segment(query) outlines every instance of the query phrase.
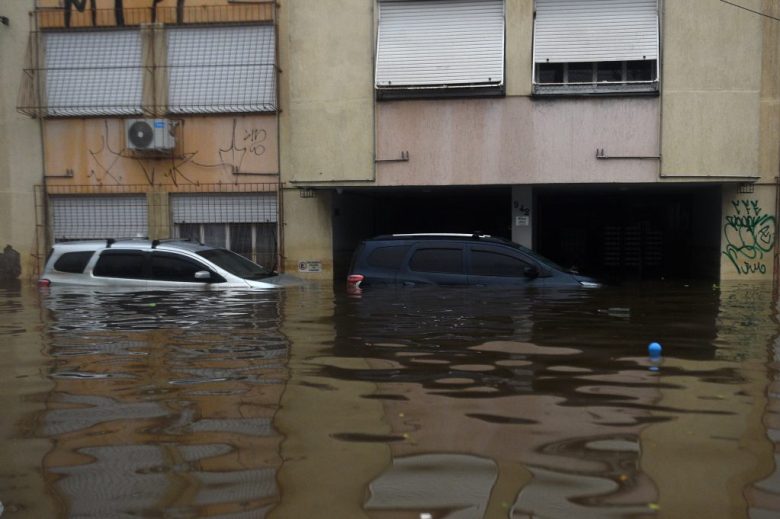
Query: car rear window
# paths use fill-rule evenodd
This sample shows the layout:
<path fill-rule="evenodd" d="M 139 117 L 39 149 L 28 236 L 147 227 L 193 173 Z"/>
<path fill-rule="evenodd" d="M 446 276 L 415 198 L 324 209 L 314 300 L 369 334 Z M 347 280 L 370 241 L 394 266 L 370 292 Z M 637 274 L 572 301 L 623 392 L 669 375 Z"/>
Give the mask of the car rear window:
<path fill-rule="evenodd" d="M 82 273 L 90 259 L 94 253 L 94 251 L 77 251 L 75 252 L 68 252 L 63 254 L 58 258 L 53 267 L 55 271 L 70 273 Z"/>
<path fill-rule="evenodd" d="M 394 246 L 390 246 L 378 247 L 369 254 L 366 260 L 367 264 L 372 267 L 398 270 L 410 246 L 408 245 L 398 245 Z"/>

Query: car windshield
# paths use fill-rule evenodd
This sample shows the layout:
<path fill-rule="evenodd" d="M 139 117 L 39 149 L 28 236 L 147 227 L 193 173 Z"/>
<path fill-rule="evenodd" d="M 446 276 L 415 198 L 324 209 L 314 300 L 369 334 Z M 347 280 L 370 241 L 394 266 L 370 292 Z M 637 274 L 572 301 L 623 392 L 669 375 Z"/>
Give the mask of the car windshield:
<path fill-rule="evenodd" d="M 197 252 L 197 254 L 212 262 L 218 266 L 232 274 L 245 279 L 255 280 L 265 278 L 274 275 L 272 271 L 253 262 L 231 251 L 224 249 L 210 249 Z"/>

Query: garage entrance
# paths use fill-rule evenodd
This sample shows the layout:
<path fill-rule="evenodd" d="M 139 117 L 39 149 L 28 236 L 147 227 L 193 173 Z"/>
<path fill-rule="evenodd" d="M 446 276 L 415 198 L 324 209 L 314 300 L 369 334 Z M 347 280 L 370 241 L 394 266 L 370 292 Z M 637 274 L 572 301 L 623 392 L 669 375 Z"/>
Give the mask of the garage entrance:
<path fill-rule="evenodd" d="M 614 186 L 541 187 L 535 189 L 536 224 L 534 235 L 536 250 L 565 266 L 576 266 L 580 271 L 611 281 L 634 279 L 718 279 L 720 260 L 720 232 L 721 192 L 719 186 Z"/>
<path fill-rule="evenodd" d="M 534 249 L 565 267 L 576 267 L 580 272 L 614 282 L 636 279 L 718 279 L 720 260 L 720 218 L 721 196 L 719 185 L 616 185 L 534 186 L 533 221 Z M 469 233 L 477 231 L 509 239 L 512 235 L 512 190 L 510 186 L 493 187 L 395 188 L 375 189 L 347 188 L 333 192 L 334 274 L 336 280 L 345 278 L 352 252 L 362 239 L 382 234 L 421 232 L 450 232 Z"/>

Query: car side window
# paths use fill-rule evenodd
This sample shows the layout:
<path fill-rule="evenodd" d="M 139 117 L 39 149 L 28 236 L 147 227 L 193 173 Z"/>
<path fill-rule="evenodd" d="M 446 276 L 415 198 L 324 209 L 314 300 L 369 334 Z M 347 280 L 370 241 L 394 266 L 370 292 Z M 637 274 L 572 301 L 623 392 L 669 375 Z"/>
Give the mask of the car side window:
<path fill-rule="evenodd" d="M 420 248 L 415 251 L 410 259 L 409 266 L 410 270 L 419 272 L 458 274 L 463 274 L 464 270 L 462 249 L 458 248 L 442 248 Z"/>
<path fill-rule="evenodd" d="M 95 251 L 76 251 L 74 252 L 68 252 L 61 255 L 54 264 L 53 269 L 60 272 L 73 273 L 82 273 Z"/>
<path fill-rule="evenodd" d="M 369 254 L 366 260 L 367 264 L 372 267 L 392 269 L 399 269 L 404 258 L 410 246 L 408 245 L 396 245 L 392 246 L 378 247 Z"/>
<path fill-rule="evenodd" d="M 195 279 L 195 273 L 201 271 L 207 271 L 212 272 L 207 267 L 193 260 L 172 253 L 155 252 L 152 256 L 151 266 L 152 274 L 152 279 L 162 281 L 190 282 L 199 283 L 216 281 L 212 278 L 208 279 Z"/>
<path fill-rule="evenodd" d="M 116 250 L 105 250 L 101 254 L 93 270 L 94 276 L 133 279 L 144 279 L 144 254 L 140 251 Z"/>
<path fill-rule="evenodd" d="M 527 268 L 533 266 L 532 264 L 512 255 L 501 253 L 497 251 L 480 249 L 472 249 L 471 254 L 471 274 L 478 276 L 519 277 L 524 276 Z"/>

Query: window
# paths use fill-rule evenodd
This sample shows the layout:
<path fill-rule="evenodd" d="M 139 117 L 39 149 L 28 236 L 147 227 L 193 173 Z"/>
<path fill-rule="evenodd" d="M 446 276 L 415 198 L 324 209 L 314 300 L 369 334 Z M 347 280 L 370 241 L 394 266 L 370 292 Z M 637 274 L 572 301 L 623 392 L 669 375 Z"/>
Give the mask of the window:
<path fill-rule="evenodd" d="M 619 2 L 611 0 L 536 0 L 536 10 L 534 40 L 534 94 L 600 94 L 655 93 L 658 89 L 658 11 L 657 0 L 623 0 Z"/>
<path fill-rule="evenodd" d="M 184 239 L 190 238 L 213 246 L 226 248 L 271 269 L 276 267 L 276 230 L 277 206 L 276 193 L 234 193 L 232 194 L 171 194 L 171 207 L 175 236 Z"/>
<path fill-rule="evenodd" d="M 409 248 L 408 244 L 396 246 L 378 247 L 369 254 L 366 261 L 369 266 L 373 267 L 391 269 L 395 270 L 399 269 L 404 258 Z"/>
<path fill-rule="evenodd" d="M 52 116 L 141 115 L 143 83 L 142 66 L 142 43 L 140 30 L 112 30 L 106 31 L 49 32 L 42 35 L 46 73 L 45 82 L 46 114 Z"/>
<path fill-rule="evenodd" d="M 413 271 L 420 272 L 458 274 L 464 274 L 462 249 L 458 248 L 422 248 L 415 251 L 410 261 L 409 269 Z"/>
<path fill-rule="evenodd" d="M 477 276 L 521 277 L 525 275 L 527 268 L 533 265 L 516 257 L 488 250 L 480 250 L 476 249 L 471 251 L 471 274 Z"/>
<path fill-rule="evenodd" d="M 95 251 L 78 251 L 65 253 L 54 263 L 54 270 L 70 273 L 82 273 L 84 269 L 93 255 Z"/>
<path fill-rule="evenodd" d="M 199 271 L 210 271 L 205 266 L 189 259 L 181 257 L 175 254 L 159 252 L 152 253 L 151 267 L 153 279 L 164 281 L 191 282 L 209 282 L 213 279 L 200 280 L 195 278 L 195 273 Z"/>
<path fill-rule="evenodd" d="M 144 267 L 145 257 L 144 253 L 137 251 L 105 250 L 100 256 L 93 271 L 94 276 L 134 279 L 144 279 Z"/>
<path fill-rule="evenodd" d="M 424 95 L 427 91 L 439 95 L 448 90 L 462 93 L 467 90 L 473 95 L 479 92 L 500 93 L 504 82 L 504 0 L 380 0 L 376 66 L 376 87 L 378 96 L 399 95 Z"/>

